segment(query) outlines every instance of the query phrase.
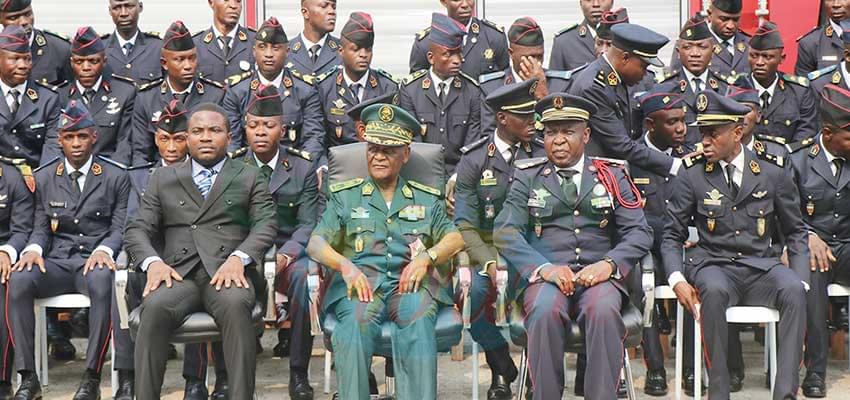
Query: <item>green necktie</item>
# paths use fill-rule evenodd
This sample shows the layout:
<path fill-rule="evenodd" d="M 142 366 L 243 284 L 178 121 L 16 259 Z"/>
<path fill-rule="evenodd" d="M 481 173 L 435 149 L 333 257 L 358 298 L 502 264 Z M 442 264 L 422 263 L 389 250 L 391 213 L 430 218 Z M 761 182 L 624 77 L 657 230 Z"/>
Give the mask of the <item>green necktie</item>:
<path fill-rule="evenodd" d="M 559 170 L 558 173 L 562 178 L 561 185 L 562 191 L 565 197 L 567 204 L 571 207 L 575 207 L 578 196 L 578 188 L 573 179 L 573 178 L 578 172 L 569 168 L 564 170 Z"/>
<path fill-rule="evenodd" d="M 261 167 L 261 171 L 266 178 L 269 179 L 270 179 L 273 173 L 273 169 L 268 165 L 266 164 Z"/>

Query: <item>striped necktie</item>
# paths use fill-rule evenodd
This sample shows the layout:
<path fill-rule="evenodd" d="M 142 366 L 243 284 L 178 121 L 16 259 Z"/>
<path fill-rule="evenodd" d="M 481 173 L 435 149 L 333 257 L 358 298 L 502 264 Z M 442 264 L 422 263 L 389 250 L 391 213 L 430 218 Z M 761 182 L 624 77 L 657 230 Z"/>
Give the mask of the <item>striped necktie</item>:
<path fill-rule="evenodd" d="M 211 188 L 213 184 L 213 177 L 217 172 L 213 170 L 209 169 L 205 169 L 200 171 L 196 177 L 196 184 L 203 198 L 206 199 L 210 192 Z"/>

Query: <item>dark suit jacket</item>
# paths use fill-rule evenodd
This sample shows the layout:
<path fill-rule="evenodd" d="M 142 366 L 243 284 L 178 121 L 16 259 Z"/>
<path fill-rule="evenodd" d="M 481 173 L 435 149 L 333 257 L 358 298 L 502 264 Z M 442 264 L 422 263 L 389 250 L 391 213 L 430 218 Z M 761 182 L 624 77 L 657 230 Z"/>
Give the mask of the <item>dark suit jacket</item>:
<path fill-rule="evenodd" d="M 33 29 L 34 38 L 31 45 L 32 57 L 32 69 L 31 76 L 34 80 L 53 85 L 61 84 L 63 82 L 72 79 L 73 75 L 70 66 L 70 44 L 67 39 L 49 31 L 44 31 L 37 29 Z"/>
<path fill-rule="evenodd" d="M 254 63 L 252 48 L 256 31 L 240 26 L 230 44 L 230 51 L 225 56 L 212 27 L 197 33 L 192 37 L 198 52 L 198 74 L 213 81 L 222 82 L 228 77 L 251 69 Z"/>
<path fill-rule="evenodd" d="M 17 114 L 13 116 L 5 100 L 0 102 L 0 155 L 12 158 L 23 158 L 33 168 L 38 167 L 42 161 L 47 162 L 62 155 L 57 141 L 58 137 L 57 129 L 61 107 L 59 103 L 59 95 L 54 91 L 32 79 L 27 82 L 25 93 L 21 94 L 21 101 Z"/>
<path fill-rule="evenodd" d="M 151 177 L 136 217 L 128 226 L 126 233 L 128 254 L 133 262 L 140 263 L 149 257 L 158 256 L 182 275 L 188 274 L 200 261 L 208 274 L 212 277 L 233 251 L 239 250 L 250 256 L 255 264 L 261 264 L 268 249 L 273 245 L 277 227 L 274 204 L 268 189 L 269 185 L 258 169 L 227 159 L 205 201 L 193 180 L 191 159 L 176 165 L 158 168 Z M 160 253 L 156 249 L 157 238 L 161 238 L 164 247 Z"/>
<path fill-rule="evenodd" d="M 649 149 L 637 139 L 642 132 L 642 127 L 637 126 L 633 109 L 636 101 L 633 97 L 634 91 L 617 78 L 610 64 L 604 58 L 599 58 L 573 77 L 573 83 L 570 89 L 570 93 L 584 98 L 596 105 L 598 111 L 590 116 L 590 125 L 593 132 L 587 145 L 586 154 L 593 156 L 610 157 L 627 160 L 632 163 L 660 174 L 668 174 L 673 164 L 673 158 L 665 154 Z"/>
<path fill-rule="evenodd" d="M 139 31 L 132 53 L 125 57 L 116 35 L 112 34 L 101 36 L 107 47 L 107 65 L 111 73 L 130 78 L 138 85 L 143 85 L 162 78 L 163 74 L 160 62 L 160 56 L 162 41 L 158 34 Z"/>
<path fill-rule="evenodd" d="M 552 47 L 549 68 L 556 70 L 570 70 L 591 62 L 597 58 L 595 52 L 595 40 L 590 31 L 591 24 L 586 20 L 562 30 L 555 35 Z"/>
<path fill-rule="evenodd" d="M 315 75 L 326 71 L 331 68 L 341 64 L 341 59 L 338 51 L 341 45 L 339 39 L 329 34 L 328 34 L 324 46 L 321 48 L 317 62 L 313 63 L 309 55 L 309 49 L 305 45 L 300 34 L 294 38 L 289 42 L 290 52 L 287 61 L 287 68 L 294 69 L 301 73 L 308 75 Z"/>
<path fill-rule="evenodd" d="M 28 238 L 33 229 L 34 196 L 26 186 L 23 178 L 16 167 L 0 161 L 0 245 L 10 245 L 20 254 L 27 243 Z"/>
<path fill-rule="evenodd" d="M 65 169 L 64 158 L 59 158 L 39 169 L 35 175 L 37 184 L 34 228 L 28 243 L 40 245 L 44 251 L 44 257 L 59 260 L 68 260 L 71 268 L 83 268 L 81 261 L 87 259 L 97 246 L 102 245 L 111 248 L 115 257 L 121 250 L 128 198 L 130 191 L 129 178 L 123 169 L 99 157 L 95 157 L 86 178 L 84 187 L 79 198 L 74 194 L 73 183 Z"/>
<path fill-rule="evenodd" d="M 760 159 L 753 152 L 744 149 L 745 159 L 742 183 L 737 197 L 732 197 L 723 171 L 719 163 L 708 163 L 702 157 L 687 159 L 674 184 L 673 196 L 667 209 L 668 218 L 663 237 L 661 250 L 665 270 L 668 277 L 674 272 L 682 272 L 686 278 L 692 279 L 698 270 L 704 266 L 720 263 L 734 263 L 765 271 L 777 266 L 783 267 L 772 245 L 772 240 L 780 230 L 788 251 L 790 267 L 796 272 L 802 281 L 809 282 L 809 255 L 807 241 L 807 232 L 800 213 L 800 201 L 791 170 Z M 687 226 L 692 217 L 699 235 L 699 241 L 696 247 L 688 251 L 687 260 L 683 263 L 682 246 L 688 235 Z"/>
<path fill-rule="evenodd" d="M 94 146 L 94 152 L 129 166 L 131 152 L 130 133 L 132 129 L 132 115 L 136 94 L 136 86 L 130 81 L 104 74 L 99 88 L 91 102 L 87 106 L 90 114 L 96 122 L 98 139 Z M 71 80 L 59 89 L 61 107 L 66 107 L 70 100 L 83 101 L 75 80 Z"/>

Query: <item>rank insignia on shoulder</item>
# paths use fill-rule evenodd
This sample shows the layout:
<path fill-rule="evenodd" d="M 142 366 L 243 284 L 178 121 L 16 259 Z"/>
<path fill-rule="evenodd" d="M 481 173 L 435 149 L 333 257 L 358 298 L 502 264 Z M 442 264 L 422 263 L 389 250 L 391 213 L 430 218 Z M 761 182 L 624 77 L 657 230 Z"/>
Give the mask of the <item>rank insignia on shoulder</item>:
<path fill-rule="evenodd" d="M 534 158 L 522 160 L 517 160 L 515 163 L 515 167 L 522 170 L 541 165 L 549 160 L 545 157 L 537 157 L 539 158 Z"/>
<path fill-rule="evenodd" d="M 335 183 L 330 185 L 330 191 L 334 193 L 361 185 L 365 180 L 362 178 L 355 178 L 347 181 Z"/>
<path fill-rule="evenodd" d="M 402 189 L 402 192 L 405 197 L 406 198 L 410 199 L 413 198 L 413 193 L 409 186 L 405 185 Z"/>
<path fill-rule="evenodd" d="M 441 196 L 441 191 L 437 189 L 427 185 L 422 184 L 418 182 L 414 181 L 410 180 L 412 181 L 408 181 L 408 184 L 414 188 L 436 196 Z"/>

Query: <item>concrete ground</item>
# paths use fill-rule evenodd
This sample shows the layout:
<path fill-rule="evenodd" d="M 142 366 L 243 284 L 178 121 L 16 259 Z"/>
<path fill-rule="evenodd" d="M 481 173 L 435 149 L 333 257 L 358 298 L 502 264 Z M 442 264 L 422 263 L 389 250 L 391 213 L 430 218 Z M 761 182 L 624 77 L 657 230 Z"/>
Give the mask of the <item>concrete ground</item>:
<path fill-rule="evenodd" d="M 263 338 L 264 353 L 259 356 L 257 388 L 260 399 L 288 399 L 288 371 L 286 359 L 272 358 L 271 351 L 277 337 L 269 332 Z M 438 367 L 439 399 L 470 399 L 472 394 L 472 362 L 470 357 L 460 362 L 452 361 L 449 354 L 440 355 Z M 51 361 L 50 376 L 50 386 L 46 388 L 44 399 L 71 399 L 81 376 L 85 364 L 78 356 L 85 354 L 85 340 L 74 339 L 77 348 L 78 359 L 70 362 Z M 743 391 L 732 395 L 732 400 L 769 399 L 769 391 L 763 387 L 764 375 L 762 370 L 763 358 L 762 348 L 754 341 L 751 333 L 741 335 L 744 341 L 745 361 L 747 366 L 746 379 Z M 827 383 L 829 399 L 850 399 L 850 376 L 846 360 L 830 360 Z M 182 400 L 183 378 L 179 375 L 182 368 L 182 358 L 169 362 L 163 398 L 170 400 Z M 317 393 L 316 399 L 330 399 L 331 395 L 322 394 L 322 372 L 323 362 L 321 340 L 317 340 L 311 367 L 311 382 Z M 631 360 L 638 398 L 653 399 L 642 392 L 645 369 L 642 360 Z M 481 353 L 480 358 L 480 373 L 479 398 L 484 400 L 490 381 L 490 373 Z M 572 394 L 575 359 L 572 355 L 568 357 L 568 374 L 565 398 L 576 398 Z M 674 362 L 672 358 L 667 361 L 668 380 L 672 390 Z M 383 383 L 383 361 L 376 358 L 374 371 L 379 371 L 378 380 Z M 103 398 L 109 399 L 109 377 L 104 375 Z M 514 354 L 515 362 L 519 361 L 520 354 L 517 350 Z M 672 391 L 666 399 L 674 399 Z M 210 386 L 215 381 L 211 377 Z M 332 382 L 332 390 L 336 385 Z"/>

